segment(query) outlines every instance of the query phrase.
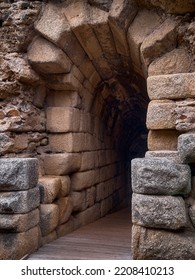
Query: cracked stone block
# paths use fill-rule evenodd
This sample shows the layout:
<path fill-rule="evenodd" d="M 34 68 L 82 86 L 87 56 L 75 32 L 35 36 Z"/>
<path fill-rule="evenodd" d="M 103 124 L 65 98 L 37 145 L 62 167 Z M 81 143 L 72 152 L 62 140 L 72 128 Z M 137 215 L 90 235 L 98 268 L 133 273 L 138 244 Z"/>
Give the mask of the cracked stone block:
<path fill-rule="evenodd" d="M 180 73 L 178 74 L 160 75 L 156 76 L 152 76 L 148 77 L 147 82 L 147 88 L 149 97 L 151 100 L 170 99 L 175 99 L 190 98 L 190 97 L 194 98 L 195 96 L 195 90 L 194 85 L 195 77 L 195 73 Z"/>
<path fill-rule="evenodd" d="M 78 171 L 80 168 L 81 158 L 80 154 L 76 153 L 63 153 L 61 154 L 48 154 L 43 156 L 43 162 L 46 176 L 47 175 L 67 175 L 74 172 Z"/>
<path fill-rule="evenodd" d="M 0 190 L 3 191 L 7 191 L 26 190 L 35 187 L 37 183 L 38 179 L 38 163 L 37 159 L 27 158 L 1 158 L 0 161 Z"/>
<path fill-rule="evenodd" d="M 175 102 L 171 101 L 151 101 L 149 104 L 147 112 L 147 118 L 146 122 L 148 130 L 149 129 L 155 129 L 153 130 L 160 129 L 173 129 L 175 128 L 176 118 L 176 114 L 175 112 L 176 106 Z"/>
<path fill-rule="evenodd" d="M 31 253 L 37 250 L 39 246 L 39 227 L 35 227 L 27 231 L 20 233 L 1 233 L 0 236 L 0 259 L 3 260 L 18 260 L 25 256 L 26 255 Z"/>
<path fill-rule="evenodd" d="M 15 214 L 13 213 L 21 214 L 29 212 L 38 207 L 40 203 L 40 198 L 39 189 L 40 188 L 36 187 L 34 188 L 26 191 L 8 192 L 1 192 L 0 195 L 0 213 L 5 214 Z"/>
<path fill-rule="evenodd" d="M 28 50 L 28 58 L 29 62 L 32 66 L 37 72 L 50 73 L 69 73 L 72 65 L 70 60 L 64 52 L 59 48 L 49 41 L 41 37 L 37 37 L 31 44 Z"/>
<path fill-rule="evenodd" d="M 178 151 L 181 161 L 185 163 L 195 162 L 195 134 L 191 133 L 183 134 L 179 136 L 178 141 Z"/>
<path fill-rule="evenodd" d="M 151 229 L 139 226 L 134 225 L 132 232 L 132 249 L 133 259 L 138 260 L 195 260 L 195 242 L 194 231 L 185 229 L 181 231 L 173 231 L 157 229 Z"/>
<path fill-rule="evenodd" d="M 175 230 L 186 227 L 187 223 L 187 219 L 185 207 L 185 203 L 182 197 L 176 196 L 175 197 L 171 196 L 157 196 L 137 194 L 134 193 L 132 197 L 132 222 L 137 225 L 152 228 L 158 228 L 171 229 Z"/>
<path fill-rule="evenodd" d="M 140 194 L 161 195 L 186 195 L 190 192 L 191 188 L 191 174 L 190 167 L 187 165 L 174 163 L 173 161 L 163 158 L 145 158 L 141 159 L 136 159 L 132 160 L 132 186 L 133 192 Z"/>
<path fill-rule="evenodd" d="M 0 229 L 1 233 L 4 232 L 24 232 L 38 225 L 39 221 L 39 210 L 37 209 L 34 210 L 29 212 L 25 214 L 0 214 Z"/>
<path fill-rule="evenodd" d="M 52 232 L 57 226 L 59 222 L 59 209 L 58 205 L 54 204 L 41 204 L 40 207 L 40 225 L 42 236 L 46 236 Z"/>

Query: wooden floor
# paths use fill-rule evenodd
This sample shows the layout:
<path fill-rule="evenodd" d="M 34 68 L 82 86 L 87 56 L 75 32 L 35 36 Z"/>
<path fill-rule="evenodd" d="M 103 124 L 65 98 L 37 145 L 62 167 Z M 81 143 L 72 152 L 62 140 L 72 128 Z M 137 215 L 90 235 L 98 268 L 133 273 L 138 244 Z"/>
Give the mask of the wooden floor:
<path fill-rule="evenodd" d="M 129 209 L 124 209 L 119 211 L 112 214 L 106 216 L 95 222 L 81 228 L 67 235 L 56 240 L 51 243 L 45 245 L 36 252 L 30 255 L 27 259 L 30 260 L 75 260 L 89 259 L 87 260 L 100 259 L 105 260 L 118 259 L 123 260 L 128 259 L 132 259 L 130 249 L 131 232 L 130 211 Z"/>

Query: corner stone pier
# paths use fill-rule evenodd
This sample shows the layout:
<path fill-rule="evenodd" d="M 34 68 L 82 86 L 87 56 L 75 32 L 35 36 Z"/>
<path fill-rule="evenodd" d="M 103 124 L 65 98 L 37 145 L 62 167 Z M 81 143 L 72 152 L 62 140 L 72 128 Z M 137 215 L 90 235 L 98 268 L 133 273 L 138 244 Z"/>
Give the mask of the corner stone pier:
<path fill-rule="evenodd" d="M 20 259 L 26 255 L 36 250 L 39 246 L 39 208 L 40 200 L 39 189 L 37 184 L 38 178 L 38 163 L 37 159 L 29 158 L 5 158 L 0 160 L 0 260 L 11 259 Z"/>

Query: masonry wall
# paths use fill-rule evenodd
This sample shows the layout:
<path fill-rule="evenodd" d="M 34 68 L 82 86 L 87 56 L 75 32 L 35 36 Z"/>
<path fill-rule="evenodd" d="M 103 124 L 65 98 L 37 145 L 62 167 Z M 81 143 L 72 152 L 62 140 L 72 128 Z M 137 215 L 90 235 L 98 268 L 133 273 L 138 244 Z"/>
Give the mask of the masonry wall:
<path fill-rule="evenodd" d="M 194 6 L 187 1 L 184 5 L 178 0 L 178 5 L 168 5 L 163 1 L 114 1 L 26 1 L 1 1 L 0 21 L 3 38 L 0 48 L 1 70 L 0 87 L 1 105 L 0 118 L 1 140 L 0 149 L 2 158 L 38 158 L 39 179 L 35 187 L 39 189 L 39 212 L 37 217 L 39 234 L 37 246 L 30 248 L 28 252 L 73 230 L 97 219 L 112 211 L 130 203 L 131 188 L 128 184 L 130 180 L 130 162 L 133 157 L 144 157 L 146 149 L 147 129 L 149 130 L 148 139 L 148 151 L 145 159 L 135 160 L 132 166 L 133 186 L 133 202 L 132 213 L 134 226 L 132 244 L 134 259 L 169 258 L 194 258 L 193 248 L 194 228 L 194 210 L 193 186 L 191 191 L 191 177 L 189 164 L 194 161 L 186 153 L 184 142 L 186 132 L 193 132 L 194 72 L 194 20 L 193 16 Z M 180 237 L 180 229 L 185 229 L 181 239 L 182 253 L 175 254 L 174 240 Z M 147 191 L 158 187 L 155 179 L 159 172 L 162 183 L 158 191 Z M 170 235 L 170 244 L 159 250 L 158 240 L 165 242 Z M 162 209 L 168 207 L 170 214 L 164 218 L 158 208 L 159 204 Z M 0 258 L 20 258 L 21 254 L 5 255 Z M 168 174 L 173 182 L 170 186 L 165 184 Z M 192 240 L 186 248 L 187 236 Z M 147 242 L 144 237 L 146 232 L 149 236 Z M 149 241 L 156 237 L 154 244 Z M 146 185 L 149 177 L 151 184 Z M 167 190 L 173 186 L 173 191 Z M 29 232 L 26 227 L 23 232 Z M 11 230 L 7 228 L 6 235 Z M 138 169 L 144 171 L 139 174 Z M 18 190 L 11 190 L 17 194 Z M 145 204 L 149 205 L 147 210 Z"/>

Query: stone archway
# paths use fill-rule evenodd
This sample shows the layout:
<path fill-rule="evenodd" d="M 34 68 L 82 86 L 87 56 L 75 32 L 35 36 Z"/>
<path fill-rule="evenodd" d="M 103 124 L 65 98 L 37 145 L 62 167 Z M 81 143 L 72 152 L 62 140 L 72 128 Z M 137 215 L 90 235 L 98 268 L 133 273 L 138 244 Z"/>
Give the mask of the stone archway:
<path fill-rule="evenodd" d="M 188 113 L 188 109 L 194 101 L 184 101 L 179 99 L 193 98 L 194 65 L 192 63 L 192 55 L 194 46 L 189 39 L 194 33 L 193 15 L 183 16 L 186 12 L 194 11 L 194 5 L 189 3 L 184 4 L 166 6 L 165 2 L 113 0 L 114 1 L 49 1 L 44 5 L 35 24 L 36 34 L 28 49 L 28 60 L 31 66 L 39 75 L 40 80 L 34 103 L 46 117 L 46 130 L 41 131 L 46 134 L 48 140 L 34 149 L 39 160 L 40 171 L 39 186 L 41 197 L 40 213 L 41 243 L 44 244 L 102 216 L 112 210 L 125 204 L 128 191 L 130 160 L 136 157 L 143 157 L 147 149 L 146 144 L 147 137 L 146 118 L 147 112 L 147 126 L 149 130 L 147 159 L 134 161 L 133 170 L 133 189 L 135 193 L 133 203 L 133 221 L 135 225 L 133 233 L 133 253 L 135 259 L 159 258 L 163 257 L 170 258 L 194 258 L 194 248 L 188 247 L 179 255 L 173 254 L 174 242 L 162 250 L 157 241 L 165 241 L 168 235 L 164 234 L 162 227 L 169 230 L 170 239 L 180 238 L 180 229 L 187 228 L 190 224 L 186 217 L 184 198 L 189 191 L 189 167 L 178 161 L 177 142 L 179 134 L 194 128 L 189 125 L 187 129 L 183 123 L 191 123 Z M 169 175 L 175 178 L 174 184 L 181 180 L 178 169 L 185 173 L 184 186 L 176 188 L 175 192 L 153 193 L 148 192 L 147 186 L 140 192 L 141 187 L 146 185 L 145 181 L 154 177 L 160 172 L 160 179 L 166 181 L 168 171 L 163 169 L 163 165 L 171 166 L 176 173 Z M 161 214 L 157 210 L 161 198 L 170 210 L 175 207 L 183 212 L 177 225 L 171 218 L 158 224 L 154 222 Z M 151 209 L 155 208 L 156 217 L 153 217 L 151 212 L 144 208 L 143 204 L 149 204 Z M 193 194 L 186 202 L 193 214 Z M 149 174 L 145 171 L 159 164 L 157 171 Z M 186 246 L 187 235 L 183 235 L 180 242 Z M 151 239 L 155 237 L 156 243 L 150 246 Z M 138 169 L 142 170 L 143 176 L 139 174 Z M 149 99 L 146 92 L 152 100 L 148 106 Z M 175 195 L 180 196 L 176 202 Z M 185 31 L 189 36 L 185 37 Z"/>

